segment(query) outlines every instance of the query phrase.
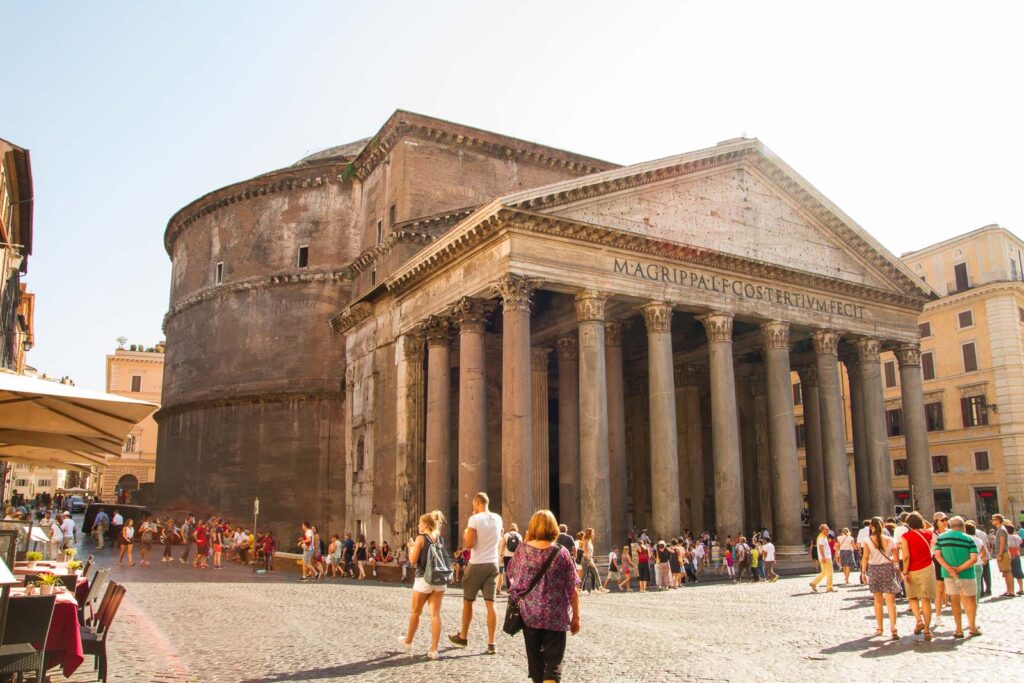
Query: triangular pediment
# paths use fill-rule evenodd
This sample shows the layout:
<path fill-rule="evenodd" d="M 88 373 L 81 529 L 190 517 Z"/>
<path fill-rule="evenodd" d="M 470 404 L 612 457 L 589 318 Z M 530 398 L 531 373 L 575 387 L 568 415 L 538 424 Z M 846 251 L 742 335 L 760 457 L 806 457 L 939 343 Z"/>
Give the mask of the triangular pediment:
<path fill-rule="evenodd" d="M 758 173 L 740 164 L 713 173 L 647 184 L 574 203 L 550 208 L 543 212 L 559 217 L 646 235 L 653 238 L 709 250 L 881 289 L 895 289 L 892 284 L 797 207 L 795 203 Z"/>

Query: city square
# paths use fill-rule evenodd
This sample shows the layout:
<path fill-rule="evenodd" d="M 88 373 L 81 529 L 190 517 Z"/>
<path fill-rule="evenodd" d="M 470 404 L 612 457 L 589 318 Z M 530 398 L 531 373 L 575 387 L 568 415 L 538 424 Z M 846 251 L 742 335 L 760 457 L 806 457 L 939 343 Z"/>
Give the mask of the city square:
<path fill-rule="evenodd" d="M 956 9 L 917 0 L 899 5 L 661 3 L 627 9 L 609 2 L 381 4 L 253 0 L 242 13 L 227 3 L 69 7 L 47 0 L 27 6 L 0 5 L 0 32 L 15 56 L 0 129 L 0 679 L 43 681 L 556 680 L 946 680 L 1019 673 L 1024 605 L 1024 214 L 1018 201 L 1024 98 L 1010 86 L 1024 55 L 1014 32 L 1024 8 L 1005 0 Z"/>

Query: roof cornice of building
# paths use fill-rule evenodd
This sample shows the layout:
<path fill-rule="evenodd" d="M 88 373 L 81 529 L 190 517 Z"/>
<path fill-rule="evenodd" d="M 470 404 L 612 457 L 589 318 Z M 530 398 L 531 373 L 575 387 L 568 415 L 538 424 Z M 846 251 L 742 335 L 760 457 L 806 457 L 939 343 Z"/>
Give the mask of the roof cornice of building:
<path fill-rule="evenodd" d="M 959 243 L 967 243 L 987 233 L 997 233 L 1002 234 L 1024 246 L 1024 241 L 1008 229 L 997 224 L 991 224 L 966 232 L 936 243 L 911 251 L 901 254 L 900 259 L 904 261 L 911 259 L 915 260 L 932 253 L 946 249 Z"/>
<path fill-rule="evenodd" d="M 999 294 L 1018 294 L 1024 297 L 1024 281 L 1002 280 L 978 285 L 962 291 L 944 296 L 939 299 L 927 303 L 923 312 L 925 313 L 963 305 L 965 303 Z"/>

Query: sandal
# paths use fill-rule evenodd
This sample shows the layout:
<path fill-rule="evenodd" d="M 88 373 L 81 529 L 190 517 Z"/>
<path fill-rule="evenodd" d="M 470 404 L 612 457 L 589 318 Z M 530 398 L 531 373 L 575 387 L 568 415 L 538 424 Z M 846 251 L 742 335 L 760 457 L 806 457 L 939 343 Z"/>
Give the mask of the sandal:
<path fill-rule="evenodd" d="M 915 627 L 914 634 L 916 635 L 921 633 L 925 631 L 926 629 L 925 625 L 924 625 L 923 621 L 918 621 Z"/>
<path fill-rule="evenodd" d="M 883 630 L 882 628 L 878 628 L 875 632 L 875 637 L 878 637 L 882 635 L 883 634 Z"/>
<path fill-rule="evenodd" d="M 980 636 L 982 635 L 980 628 L 976 628 L 972 630 L 969 630 L 969 634 L 973 637 Z"/>
<path fill-rule="evenodd" d="M 933 636 L 932 635 L 931 631 L 925 629 L 924 634 L 924 640 L 929 641 L 931 641 Z"/>
<path fill-rule="evenodd" d="M 958 639 L 962 639 L 965 637 L 963 632 L 962 631 L 958 631 L 953 633 L 953 638 Z"/>
<path fill-rule="evenodd" d="M 891 632 L 891 640 L 897 640 L 900 638 L 896 629 L 892 629 Z"/>

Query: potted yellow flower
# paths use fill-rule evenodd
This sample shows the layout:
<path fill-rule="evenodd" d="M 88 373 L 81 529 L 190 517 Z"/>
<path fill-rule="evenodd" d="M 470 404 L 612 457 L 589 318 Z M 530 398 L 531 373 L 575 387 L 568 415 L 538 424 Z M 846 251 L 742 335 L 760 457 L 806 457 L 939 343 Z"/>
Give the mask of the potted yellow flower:
<path fill-rule="evenodd" d="M 35 584 L 39 589 L 41 595 L 49 595 L 53 593 L 57 587 L 63 585 L 60 579 L 56 574 L 47 573 L 39 575 Z"/>
<path fill-rule="evenodd" d="M 42 561 L 43 557 L 42 553 L 37 551 L 28 551 L 25 557 L 27 562 L 30 569 L 35 567 L 36 562 Z"/>

